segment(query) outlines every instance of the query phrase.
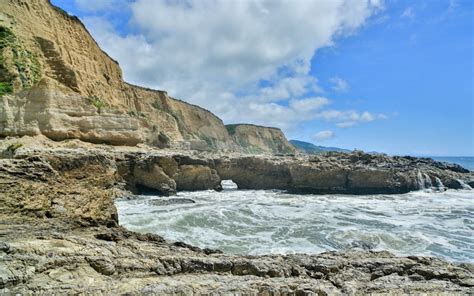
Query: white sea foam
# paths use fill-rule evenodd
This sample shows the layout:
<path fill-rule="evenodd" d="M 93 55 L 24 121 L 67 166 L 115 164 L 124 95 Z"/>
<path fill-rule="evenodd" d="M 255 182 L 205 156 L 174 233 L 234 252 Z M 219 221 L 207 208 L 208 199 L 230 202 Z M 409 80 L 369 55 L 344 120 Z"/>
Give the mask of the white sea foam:
<path fill-rule="evenodd" d="M 463 181 L 459 179 L 457 181 L 460 183 L 462 188 L 465 189 L 472 189 L 472 188 L 471 186 L 467 184 Z"/>
<path fill-rule="evenodd" d="M 361 196 L 339 195 L 296 195 L 275 191 L 253 190 L 233 190 L 218 191 L 179 192 L 177 198 L 192 198 L 196 204 L 175 204 L 167 206 L 154 206 L 149 203 L 149 199 L 165 199 L 167 197 L 141 196 L 134 200 L 117 200 L 120 223 L 130 230 L 157 233 L 170 240 L 179 240 L 202 247 L 217 248 L 230 253 L 240 254 L 295 253 L 318 253 L 328 250 L 337 250 L 361 243 L 372 246 L 378 250 L 388 250 L 400 255 L 428 255 L 441 256 L 453 261 L 474 262 L 474 191 L 466 190 L 449 190 L 442 192 L 419 191 L 400 195 L 373 195 Z M 421 174 L 421 179 L 427 178 Z"/>

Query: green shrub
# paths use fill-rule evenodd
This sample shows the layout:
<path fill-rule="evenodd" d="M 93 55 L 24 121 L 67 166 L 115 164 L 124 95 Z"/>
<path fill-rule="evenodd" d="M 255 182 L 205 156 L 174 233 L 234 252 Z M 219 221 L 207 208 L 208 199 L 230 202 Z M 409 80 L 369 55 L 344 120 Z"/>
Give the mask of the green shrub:
<path fill-rule="evenodd" d="M 229 124 L 224 126 L 226 127 L 226 128 L 229 134 L 230 135 L 234 135 L 236 131 L 236 126 L 237 128 L 238 124 Z"/>
<path fill-rule="evenodd" d="M 153 105 L 151 106 L 158 110 L 161 110 L 162 109 L 162 105 L 160 101 L 159 100 L 155 100 L 151 105 Z"/>
<path fill-rule="evenodd" d="M 101 113 L 102 108 L 106 107 L 107 105 L 103 100 L 98 97 L 94 95 L 95 96 L 90 96 L 88 97 L 88 101 L 94 106 L 96 107 L 99 113 Z"/>
<path fill-rule="evenodd" d="M 8 28 L 3 26 L 0 26 L 0 49 L 2 49 L 13 44 L 16 40 L 15 36 L 12 31 Z"/>
<path fill-rule="evenodd" d="M 9 28 L 2 26 L 0 26 L 0 69 L 5 69 L 4 65 L 3 50 L 5 48 L 9 46 L 13 43 L 15 42 L 15 37 L 11 30 Z M 0 81 L 0 96 L 2 96 L 6 94 L 9 94 L 13 92 L 13 86 L 11 82 L 12 81 Z"/>
<path fill-rule="evenodd" d="M 168 144 L 172 141 L 171 140 L 165 133 L 161 132 L 160 132 L 158 136 L 158 139 L 160 143 L 164 144 Z"/>
<path fill-rule="evenodd" d="M 14 91 L 12 82 L 18 78 L 21 82 L 21 87 L 26 89 L 36 84 L 41 79 L 41 65 L 35 55 L 31 51 L 27 50 L 8 27 L 0 26 L 0 70 L 5 73 L 3 76 L 3 81 L 0 81 L 2 90 L 0 90 L 0 95 L 4 95 L 6 93 L 11 93 Z M 9 73 L 10 72 L 5 65 L 4 50 L 11 50 L 12 56 L 12 62 L 19 74 Z"/>
<path fill-rule="evenodd" d="M 214 142 L 212 138 L 205 136 L 201 135 L 201 139 L 204 140 L 209 147 L 214 147 Z"/>
<path fill-rule="evenodd" d="M 11 94 L 13 91 L 13 87 L 11 83 L 12 82 L 0 82 L 0 96 L 2 96 L 6 94 Z"/>
<path fill-rule="evenodd" d="M 21 143 L 14 143 L 10 145 L 9 145 L 6 150 L 7 151 L 11 152 L 12 153 L 13 153 L 18 149 L 22 147 L 24 145 Z"/>
<path fill-rule="evenodd" d="M 131 110 L 130 109 L 127 113 L 129 116 L 137 118 L 141 117 L 142 118 L 146 118 L 146 114 L 142 112 Z"/>

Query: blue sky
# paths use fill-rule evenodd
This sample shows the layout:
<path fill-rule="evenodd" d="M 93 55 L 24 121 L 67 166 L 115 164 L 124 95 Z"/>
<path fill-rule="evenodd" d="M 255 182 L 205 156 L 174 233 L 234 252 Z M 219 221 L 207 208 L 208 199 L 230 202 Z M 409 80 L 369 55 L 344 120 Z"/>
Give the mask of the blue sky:
<path fill-rule="evenodd" d="M 474 155 L 473 2 L 469 0 L 385 1 L 296 1 L 290 7 L 286 1 L 201 1 L 175 2 L 171 1 L 53 0 L 54 4 L 81 18 L 102 47 L 122 65 L 125 80 L 150 87 L 168 90 L 173 96 L 198 104 L 216 113 L 227 123 L 246 122 L 281 127 L 289 138 L 307 141 L 322 145 L 385 152 L 391 154 L 463 156 Z"/>

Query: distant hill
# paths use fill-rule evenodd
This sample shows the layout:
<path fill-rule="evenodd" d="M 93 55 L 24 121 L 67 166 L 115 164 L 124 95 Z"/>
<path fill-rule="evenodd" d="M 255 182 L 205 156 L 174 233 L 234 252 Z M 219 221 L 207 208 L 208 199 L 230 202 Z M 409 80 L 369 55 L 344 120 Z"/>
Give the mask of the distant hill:
<path fill-rule="evenodd" d="M 332 147 L 318 146 L 311 143 L 297 140 L 290 140 L 289 142 L 301 152 L 309 154 L 318 154 L 330 151 L 343 152 L 348 153 L 352 151 L 350 150 L 336 147 Z"/>

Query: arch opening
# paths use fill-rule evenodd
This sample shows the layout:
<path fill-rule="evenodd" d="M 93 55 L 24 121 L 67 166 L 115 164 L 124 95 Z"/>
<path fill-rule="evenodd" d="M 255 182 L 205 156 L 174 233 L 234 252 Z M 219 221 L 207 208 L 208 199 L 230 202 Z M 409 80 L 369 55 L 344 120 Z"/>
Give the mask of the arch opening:
<path fill-rule="evenodd" d="M 230 180 L 222 180 L 221 183 L 222 188 L 224 191 L 229 190 L 236 190 L 238 189 L 238 185 L 232 180 L 228 179 Z"/>

